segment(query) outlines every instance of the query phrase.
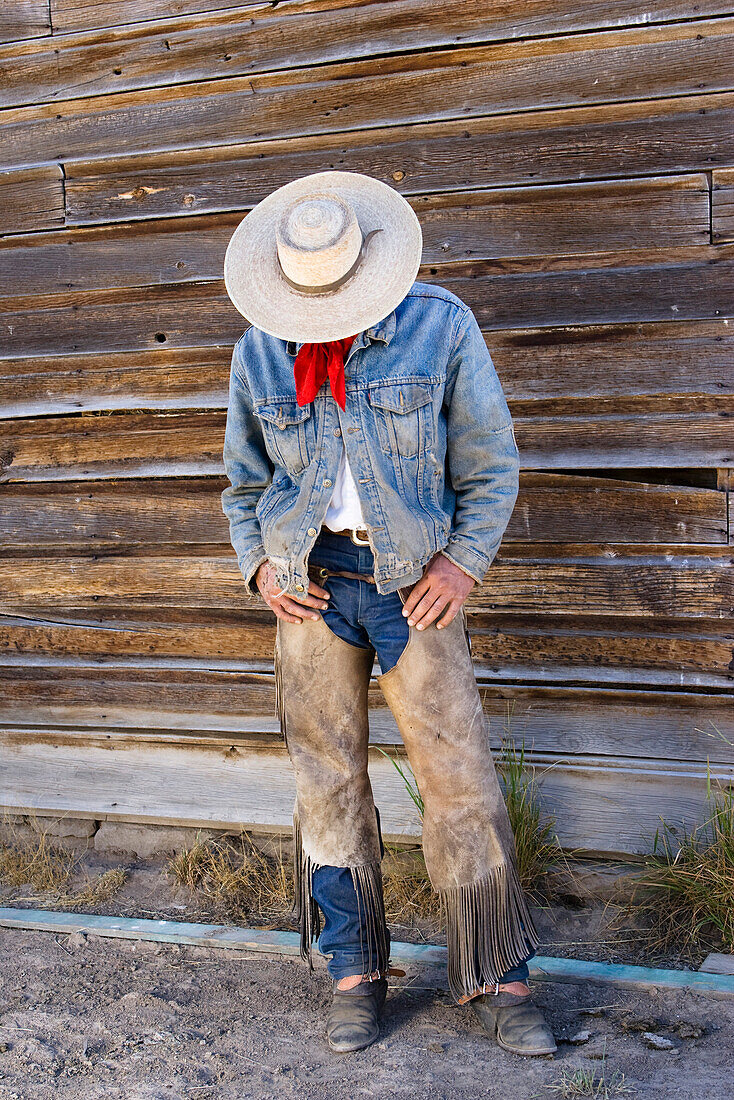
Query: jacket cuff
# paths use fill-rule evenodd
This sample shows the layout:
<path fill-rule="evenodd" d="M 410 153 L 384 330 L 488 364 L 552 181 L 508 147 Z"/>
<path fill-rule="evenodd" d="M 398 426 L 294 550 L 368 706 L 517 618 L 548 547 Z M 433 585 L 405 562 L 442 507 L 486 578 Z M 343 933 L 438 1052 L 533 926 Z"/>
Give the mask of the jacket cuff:
<path fill-rule="evenodd" d="M 442 548 L 441 553 L 449 560 L 478 583 L 482 583 L 490 563 L 486 555 L 479 553 L 465 543 L 450 540 L 446 547 Z"/>
<path fill-rule="evenodd" d="M 262 563 L 268 560 L 268 556 L 265 552 L 263 547 L 260 546 L 249 552 L 246 556 L 239 560 L 239 565 L 242 575 L 249 590 L 253 595 L 258 596 L 259 592 L 254 579 L 258 569 Z"/>

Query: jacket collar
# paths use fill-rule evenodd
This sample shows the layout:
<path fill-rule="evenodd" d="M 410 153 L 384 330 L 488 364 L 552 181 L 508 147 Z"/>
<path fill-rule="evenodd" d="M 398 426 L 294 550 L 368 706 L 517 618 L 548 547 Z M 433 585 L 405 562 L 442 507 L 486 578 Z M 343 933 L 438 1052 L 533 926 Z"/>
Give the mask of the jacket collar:
<path fill-rule="evenodd" d="M 396 328 L 396 310 L 393 310 L 389 315 L 372 326 L 356 335 L 352 348 L 364 347 L 368 342 L 381 341 L 388 345 L 395 334 Z M 298 352 L 305 342 L 297 343 L 288 339 L 285 344 L 287 354 L 295 357 Z"/>

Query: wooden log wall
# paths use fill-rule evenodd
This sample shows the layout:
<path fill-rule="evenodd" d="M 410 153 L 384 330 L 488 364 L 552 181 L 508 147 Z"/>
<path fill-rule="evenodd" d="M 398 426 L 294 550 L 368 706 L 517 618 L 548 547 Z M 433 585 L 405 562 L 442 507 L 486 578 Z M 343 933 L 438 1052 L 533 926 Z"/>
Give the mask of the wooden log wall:
<path fill-rule="evenodd" d="M 273 717 L 273 616 L 245 592 L 221 510 L 222 452 L 231 348 L 246 326 L 224 292 L 222 269 L 225 244 L 242 216 L 275 187 L 326 167 L 368 172 L 402 191 L 422 221 L 425 249 L 419 279 L 447 286 L 475 310 L 511 405 L 523 465 L 520 496 L 499 556 L 468 605 L 476 668 L 496 746 L 507 731 L 524 743 L 563 844 L 588 851 L 642 853 L 662 819 L 689 826 L 704 813 L 707 779 L 727 785 L 734 775 L 734 653 L 731 502 L 734 437 L 734 19 L 717 0 L 666 0 L 651 8 L 624 0 L 536 0 L 509 6 L 492 0 L 293 0 L 237 5 L 228 0 L 8 0 L 0 13 L 0 489 L 1 803 L 10 808 L 146 821 L 289 826 L 293 795 L 291 771 Z M 414 836 L 419 825 L 396 773 L 376 747 L 399 744 L 395 726 L 376 689 L 373 700 L 373 783 L 388 836 Z"/>

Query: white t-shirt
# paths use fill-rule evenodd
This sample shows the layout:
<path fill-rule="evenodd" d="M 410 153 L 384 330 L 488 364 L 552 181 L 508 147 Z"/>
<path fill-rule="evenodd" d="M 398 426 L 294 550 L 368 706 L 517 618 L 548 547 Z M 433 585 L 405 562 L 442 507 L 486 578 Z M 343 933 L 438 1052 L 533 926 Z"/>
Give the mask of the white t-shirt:
<path fill-rule="evenodd" d="M 335 483 L 324 521 L 324 525 L 335 532 L 348 528 L 364 525 L 364 520 L 352 472 L 346 456 L 346 449 L 343 445 L 340 462 Z"/>

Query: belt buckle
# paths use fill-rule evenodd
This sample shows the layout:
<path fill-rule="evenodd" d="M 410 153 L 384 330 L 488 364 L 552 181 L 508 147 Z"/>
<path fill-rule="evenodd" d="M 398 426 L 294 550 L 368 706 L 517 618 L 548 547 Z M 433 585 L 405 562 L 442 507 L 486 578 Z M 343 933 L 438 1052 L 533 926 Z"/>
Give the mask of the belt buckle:
<path fill-rule="evenodd" d="M 358 546 L 369 546 L 369 538 L 363 539 L 358 538 L 357 532 L 358 528 L 354 526 L 350 528 L 350 538 L 353 543 Z"/>

